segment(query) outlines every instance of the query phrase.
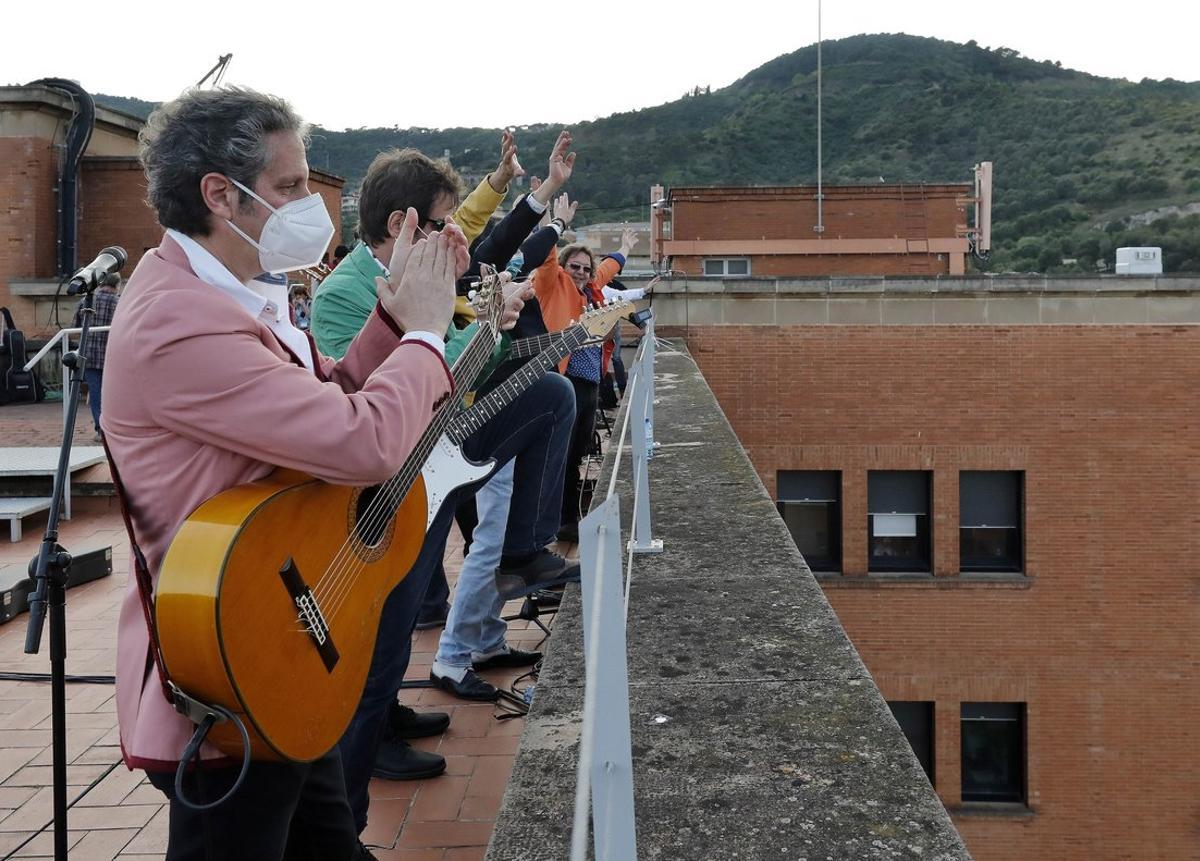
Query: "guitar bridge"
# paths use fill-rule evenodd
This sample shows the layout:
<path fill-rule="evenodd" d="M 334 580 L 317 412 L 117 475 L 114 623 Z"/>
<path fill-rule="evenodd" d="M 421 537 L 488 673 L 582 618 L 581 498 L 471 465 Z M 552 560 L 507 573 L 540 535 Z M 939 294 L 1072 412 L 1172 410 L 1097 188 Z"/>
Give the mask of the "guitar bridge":
<path fill-rule="evenodd" d="M 327 671 L 332 673 L 340 657 L 338 652 L 331 639 L 329 626 L 317 601 L 310 588 L 303 579 L 293 559 L 289 558 L 279 572 L 281 578 L 295 604 L 300 620 L 304 625 L 306 631 L 314 643 Z"/>

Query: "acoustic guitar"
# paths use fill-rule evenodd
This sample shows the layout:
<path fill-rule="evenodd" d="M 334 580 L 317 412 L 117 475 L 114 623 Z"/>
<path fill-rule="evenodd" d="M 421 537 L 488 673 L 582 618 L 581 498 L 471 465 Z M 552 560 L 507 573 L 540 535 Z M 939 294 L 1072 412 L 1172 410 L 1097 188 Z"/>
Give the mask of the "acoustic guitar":
<path fill-rule="evenodd" d="M 488 477 L 495 464 L 469 462 L 456 445 L 577 344 L 609 330 L 629 307 L 624 303 L 591 311 L 557 347 L 519 371 L 523 385 L 511 380 L 464 412 L 456 397 L 439 409 L 399 474 L 383 484 L 365 488 L 331 485 L 298 471 L 280 469 L 262 480 L 226 490 L 201 505 L 183 524 L 164 557 L 156 592 L 155 612 L 164 661 L 171 681 L 193 698 L 222 706 L 240 717 L 249 734 L 253 758 L 309 762 L 327 753 L 340 739 L 356 710 L 370 665 L 384 601 L 412 568 L 433 518 L 452 489 Z M 500 334 L 486 320 L 451 370 L 463 392 L 485 365 Z M 241 736 L 227 720 L 212 727 L 208 740 L 231 755 L 241 754 Z"/>

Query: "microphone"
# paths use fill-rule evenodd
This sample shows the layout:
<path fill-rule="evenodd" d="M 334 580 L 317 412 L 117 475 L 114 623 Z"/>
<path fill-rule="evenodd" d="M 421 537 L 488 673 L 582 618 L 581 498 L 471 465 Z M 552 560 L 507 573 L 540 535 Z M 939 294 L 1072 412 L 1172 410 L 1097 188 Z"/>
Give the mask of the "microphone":
<path fill-rule="evenodd" d="M 102 249 L 93 262 L 77 271 L 68 282 L 67 293 L 71 295 L 93 290 L 101 284 L 107 276 L 120 271 L 127 261 L 127 255 L 125 250 L 119 246 L 110 246 Z"/>

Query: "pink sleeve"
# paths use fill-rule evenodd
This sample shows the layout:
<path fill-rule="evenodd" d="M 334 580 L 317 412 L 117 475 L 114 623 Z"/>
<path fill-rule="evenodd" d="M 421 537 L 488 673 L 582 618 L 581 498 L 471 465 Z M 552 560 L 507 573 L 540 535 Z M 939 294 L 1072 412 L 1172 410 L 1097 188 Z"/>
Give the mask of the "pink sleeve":
<path fill-rule="evenodd" d="M 452 392 L 452 382 L 440 355 L 420 342 L 397 343 L 394 333 L 373 331 L 340 363 L 330 366 L 333 379 L 363 379 L 358 391 L 346 392 L 340 382 L 323 382 L 307 369 L 282 360 L 263 343 L 253 321 L 246 319 L 246 326 L 225 332 L 183 335 L 153 345 L 148 360 L 139 366 L 139 382 L 155 422 L 185 437 L 283 467 L 301 469 L 332 483 L 369 484 L 383 481 L 397 472 L 428 425 L 434 409 Z M 167 319 L 160 331 L 187 332 L 188 325 Z"/>

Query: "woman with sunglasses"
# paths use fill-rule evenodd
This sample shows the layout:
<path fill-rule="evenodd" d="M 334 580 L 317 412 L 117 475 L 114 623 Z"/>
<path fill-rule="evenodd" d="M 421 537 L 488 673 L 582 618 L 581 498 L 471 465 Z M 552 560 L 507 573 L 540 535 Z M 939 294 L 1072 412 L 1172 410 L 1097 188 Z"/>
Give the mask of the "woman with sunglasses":
<path fill-rule="evenodd" d="M 534 274 L 535 291 L 548 331 L 560 331 L 579 319 L 588 307 L 603 303 L 602 289 L 620 273 L 636 241 L 634 230 L 626 228 L 623 232 L 620 250 L 598 264 L 592 250 L 583 244 L 568 245 L 556 255 L 553 250 Z M 594 345 L 575 350 L 559 367 L 573 385 L 576 396 L 576 416 L 567 458 L 564 481 L 562 527 L 558 535 L 560 540 L 577 542 L 580 513 L 581 481 L 579 467 L 593 437 L 603 359 L 601 345 Z M 564 229 L 573 217 L 578 201 L 567 207 L 554 209 Z"/>

